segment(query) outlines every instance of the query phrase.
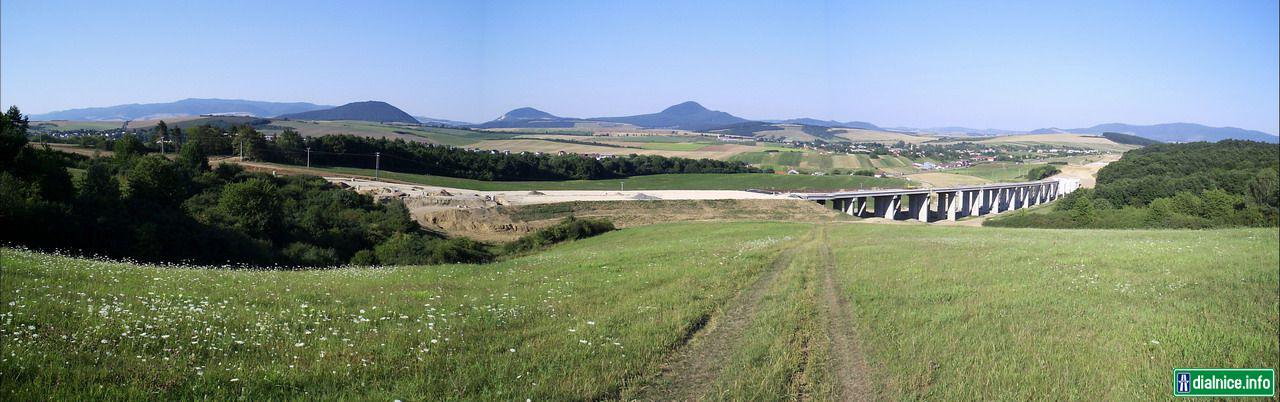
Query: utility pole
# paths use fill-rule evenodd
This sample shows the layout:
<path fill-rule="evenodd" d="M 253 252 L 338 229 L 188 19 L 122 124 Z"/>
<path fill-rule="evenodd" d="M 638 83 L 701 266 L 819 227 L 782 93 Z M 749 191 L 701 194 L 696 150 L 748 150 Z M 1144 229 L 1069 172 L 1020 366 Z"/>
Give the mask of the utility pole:
<path fill-rule="evenodd" d="M 380 152 L 375 152 L 375 179 L 379 179 L 380 165 Z"/>
<path fill-rule="evenodd" d="M 310 169 L 311 163 L 310 161 L 311 157 L 311 147 L 307 147 L 306 150 L 306 167 Z"/>
<path fill-rule="evenodd" d="M 242 162 L 245 161 L 245 142 L 243 139 L 241 142 L 241 147 L 240 151 L 241 155 L 241 160 Z"/>

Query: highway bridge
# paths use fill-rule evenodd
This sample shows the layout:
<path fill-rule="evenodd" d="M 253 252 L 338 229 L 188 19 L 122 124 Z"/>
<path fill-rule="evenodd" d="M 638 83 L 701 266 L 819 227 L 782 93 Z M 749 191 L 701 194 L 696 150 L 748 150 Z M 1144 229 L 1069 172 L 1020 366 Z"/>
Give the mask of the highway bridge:
<path fill-rule="evenodd" d="M 944 220 L 954 221 L 959 217 L 979 216 L 1019 209 L 1052 201 L 1079 188 L 1079 181 L 1075 179 L 1056 179 L 1030 182 L 1008 183 L 997 183 L 973 186 L 938 188 L 872 190 L 823 193 L 798 193 L 790 196 L 816 202 L 847 214 L 860 217 L 876 217 L 901 220 L 915 219 L 924 222 Z"/>

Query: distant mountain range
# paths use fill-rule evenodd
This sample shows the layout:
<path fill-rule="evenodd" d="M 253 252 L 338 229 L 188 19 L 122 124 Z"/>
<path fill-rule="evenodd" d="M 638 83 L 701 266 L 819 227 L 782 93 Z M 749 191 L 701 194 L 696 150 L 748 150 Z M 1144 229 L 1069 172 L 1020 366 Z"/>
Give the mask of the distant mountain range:
<path fill-rule="evenodd" d="M 133 104 L 64 110 L 30 116 L 30 120 L 76 120 L 85 121 L 140 120 L 179 116 L 192 116 L 212 114 L 245 115 L 260 117 L 274 117 L 279 115 L 331 108 L 331 106 L 300 102 L 288 103 L 222 99 L 204 99 L 190 98 L 167 103 Z"/>
<path fill-rule="evenodd" d="M 67 110 L 29 116 L 34 121 L 53 120 L 112 121 L 218 114 L 306 120 L 360 120 L 378 122 L 416 123 L 478 128 L 573 128 L 575 124 L 588 122 L 628 124 L 644 128 L 674 129 L 696 131 L 744 132 L 756 126 L 743 123 L 794 124 L 809 127 L 806 131 L 817 133 L 822 128 L 848 128 L 937 134 L 948 136 L 972 136 L 977 137 L 1006 135 L 1071 133 L 1099 135 L 1105 132 L 1123 133 L 1163 142 L 1217 141 L 1230 138 L 1277 143 L 1280 137 L 1259 131 L 1230 127 L 1212 127 L 1190 123 L 1177 123 L 1146 125 L 1111 123 L 1073 129 L 1045 128 L 1028 131 L 971 128 L 951 126 L 927 128 L 895 127 L 886 128 L 862 121 L 842 121 L 801 118 L 761 121 L 744 119 L 725 112 L 707 109 L 695 101 L 682 102 L 655 113 L 627 116 L 587 118 L 562 117 L 529 107 L 515 109 L 491 121 L 478 124 L 410 115 L 388 103 L 376 101 L 358 102 L 336 107 L 300 102 L 289 103 L 223 99 L 200 99 L 193 98 L 167 103 L 135 104 Z"/>
<path fill-rule="evenodd" d="M 416 124 L 420 122 L 408 113 L 385 102 L 377 101 L 363 101 L 350 103 L 333 108 L 281 115 L 276 118 L 299 120 L 351 120 L 377 122 L 392 122 Z"/>
<path fill-rule="evenodd" d="M 688 101 L 667 108 L 657 113 L 627 116 L 590 118 L 584 119 L 558 116 L 530 107 L 519 108 L 506 113 L 495 120 L 472 126 L 476 128 L 564 128 L 573 127 L 576 123 L 591 122 L 619 123 L 632 125 L 644 128 L 655 128 L 700 131 L 719 128 L 750 121 L 724 112 L 709 110 L 696 102 Z"/>
<path fill-rule="evenodd" d="M 449 126 L 460 127 L 473 125 L 473 123 L 453 120 L 420 116 L 411 116 L 421 123 L 426 125 Z"/>
<path fill-rule="evenodd" d="M 810 118 L 793 118 L 795 119 L 777 120 L 764 120 L 767 122 L 772 123 L 795 124 L 822 127 L 837 128 L 849 128 L 873 130 L 884 130 L 873 123 L 858 121 L 843 122 L 832 120 L 822 120 Z"/>

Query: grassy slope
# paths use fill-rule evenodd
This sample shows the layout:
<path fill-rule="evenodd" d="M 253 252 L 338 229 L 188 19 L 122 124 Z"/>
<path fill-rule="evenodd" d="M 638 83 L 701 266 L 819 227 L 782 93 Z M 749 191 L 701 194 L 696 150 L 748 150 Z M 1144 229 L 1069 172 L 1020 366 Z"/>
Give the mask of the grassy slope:
<path fill-rule="evenodd" d="M 1031 170 L 1045 164 L 1021 164 L 1002 162 L 987 164 L 982 164 L 966 168 L 945 170 L 941 172 L 953 174 L 972 176 L 986 179 L 997 182 L 1011 182 L 1026 181 L 1025 175 Z"/>
<path fill-rule="evenodd" d="M 619 190 L 621 182 L 625 182 L 625 190 L 678 190 L 682 189 L 707 190 L 779 189 L 794 190 L 817 190 L 871 188 L 900 188 L 906 183 L 898 179 L 878 178 L 859 176 L 821 176 L 766 174 L 670 174 L 639 176 L 623 179 L 554 181 L 484 181 L 449 177 L 387 172 L 382 172 L 381 177 L 418 184 L 489 191 L 556 190 Z M 322 170 L 339 174 L 353 174 L 373 176 L 374 171 L 370 169 L 338 168 L 326 168 Z"/>
<path fill-rule="evenodd" d="M 88 261 L 3 249 L 0 312 L 6 314 L 0 341 L 7 358 L 0 361 L 0 393 L 5 400 L 58 399 L 307 399 L 320 398 L 393 400 L 431 394 L 432 398 L 511 399 L 600 399 L 619 393 L 624 383 L 657 372 L 663 357 L 688 329 L 754 277 L 787 240 L 805 229 L 803 225 L 731 224 L 680 228 L 692 236 L 673 236 L 669 225 L 632 229 L 554 248 L 549 252 L 486 266 L 450 266 L 298 272 L 273 272 L 170 269 Z"/>
<path fill-rule="evenodd" d="M 11 399 L 93 397 L 176 398 L 207 394 L 213 398 L 332 397 L 389 399 L 411 395 L 497 399 L 575 399 L 623 396 L 653 377 L 687 327 L 747 286 L 782 249 L 791 249 L 793 256 L 768 288 L 718 375 L 702 386 L 702 396 L 714 399 L 834 399 L 835 363 L 821 322 L 833 316 L 817 302 L 820 272 L 831 272 L 847 302 L 870 370 L 864 375 L 877 399 L 1036 399 L 1142 400 L 1168 396 L 1172 367 L 1280 367 L 1278 234 L 1273 228 L 1196 231 L 1070 231 L 894 225 L 829 225 L 815 241 L 816 226 L 774 223 L 706 223 L 662 225 L 630 229 L 558 247 L 548 252 L 493 265 L 305 272 L 199 271 L 108 264 L 4 250 L 0 313 L 6 314 L 0 346 L 16 355 L 0 361 L 0 393 Z"/>
<path fill-rule="evenodd" d="M 880 380 L 876 387 L 885 399 L 985 400 L 997 399 L 1142 400 L 1168 396 L 1171 371 L 1175 367 L 1280 367 L 1278 339 L 1278 245 L 1276 229 L 1242 229 L 1207 231 L 989 230 L 932 227 L 850 226 L 832 232 L 833 249 L 840 264 L 847 298 L 856 306 L 863 342 Z"/>

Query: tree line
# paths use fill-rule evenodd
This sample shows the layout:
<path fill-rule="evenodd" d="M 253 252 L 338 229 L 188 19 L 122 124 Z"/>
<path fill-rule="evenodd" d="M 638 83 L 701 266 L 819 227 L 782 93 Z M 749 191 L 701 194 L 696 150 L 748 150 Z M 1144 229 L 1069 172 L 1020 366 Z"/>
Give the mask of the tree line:
<path fill-rule="evenodd" d="M 991 226 L 1073 228 L 1208 228 L 1242 226 L 1280 226 L 1280 145 L 1238 140 L 1224 140 L 1216 143 L 1156 144 L 1126 152 L 1121 159 L 1099 170 L 1096 188 L 1078 190 L 1056 202 L 1049 213 L 1017 213 L 986 221 Z"/>
<path fill-rule="evenodd" d="M 454 147 L 406 141 L 402 139 L 370 138 L 347 135 L 329 135 L 304 139 L 287 130 L 260 155 L 265 161 L 300 164 L 305 162 L 306 148 L 311 147 L 311 161 L 312 165 L 368 168 L 372 165 L 369 157 L 376 153 L 381 154 L 381 168 L 391 171 L 445 176 L 484 180 L 503 180 L 524 181 L 625 178 L 631 176 L 678 173 L 757 173 L 761 171 L 741 162 L 731 162 L 709 159 L 694 159 L 635 154 L 598 158 L 574 154 L 559 155 L 466 150 Z M 366 156 L 362 158 L 351 158 L 352 154 Z"/>

